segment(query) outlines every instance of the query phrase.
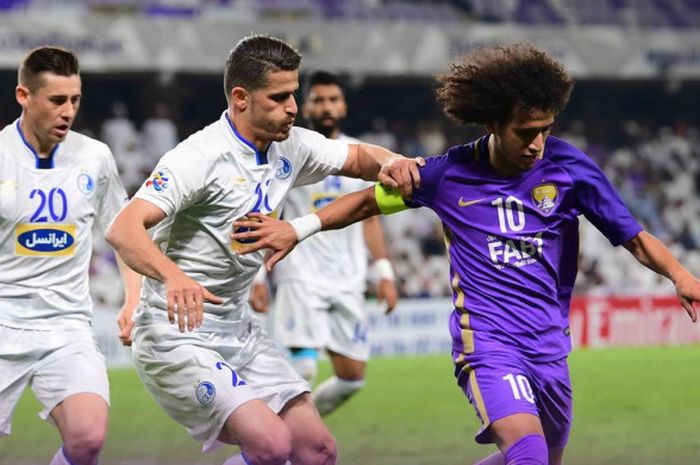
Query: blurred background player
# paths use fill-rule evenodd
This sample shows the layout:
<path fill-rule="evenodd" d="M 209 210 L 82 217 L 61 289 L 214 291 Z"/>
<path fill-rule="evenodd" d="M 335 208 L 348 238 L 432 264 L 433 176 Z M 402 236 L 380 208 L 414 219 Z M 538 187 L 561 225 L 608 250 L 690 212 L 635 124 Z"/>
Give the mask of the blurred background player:
<path fill-rule="evenodd" d="M 67 49 L 46 46 L 32 50 L 26 55 L 19 69 L 16 97 L 23 114 L 0 132 L 0 302 L 0 435 L 10 435 L 12 413 L 25 387 L 29 384 L 43 407 L 41 418 L 50 417 L 59 429 L 64 444 L 49 463 L 53 465 L 91 465 L 96 463 L 105 438 L 109 405 L 109 388 L 104 358 L 95 343 L 91 327 L 92 301 L 88 292 L 88 271 L 92 248 L 92 228 L 95 223 L 103 232 L 127 199 L 109 148 L 104 144 L 70 130 L 81 102 L 81 81 L 77 56 Z M 134 309 L 138 298 L 139 276 L 124 266 L 120 266 L 126 286 L 124 309 Z"/>
<path fill-rule="evenodd" d="M 242 454 L 227 460 L 226 465 L 282 465 L 288 460 L 300 465 L 333 465 L 337 456 L 335 442 L 308 395 L 309 388 L 251 314 L 248 301 L 253 278 L 264 260 L 262 255 L 239 257 L 235 252 L 240 245 L 229 238 L 232 221 L 254 211 L 275 216 L 292 186 L 312 183 L 334 173 L 387 181 L 392 169 L 398 185 L 409 191 L 417 177 L 416 163 L 380 147 L 326 139 L 318 133 L 293 126 L 298 109 L 294 95 L 298 88 L 298 69 L 302 56 L 285 42 L 274 37 L 254 35 L 241 39 L 227 57 L 224 75 L 224 90 L 228 106 L 219 119 L 176 146 L 162 157 L 152 175 L 112 223 L 107 238 L 129 266 L 145 275 L 143 295 L 135 317 L 132 357 L 140 378 L 161 407 L 209 451 L 219 442 L 239 445 Z"/>
<path fill-rule="evenodd" d="M 365 367 L 369 356 L 368 319 L 364 296 L 367 278 L 367 249 L 371 256 L 378 280 L 377 299 L 385 302 L 387 314 L 394 309 L 398 298 L 392 267 L 388 259 L 383 233 L 379 217 L 373 217 L 344 229 L 316 235 L 300 245 L 275 269 L 276 295 L 273 314 L 273 336 L 290 351 L 293 367 L 313 385 L 317 372 L 318 349 L 325 349 L 329 355 L 335 375 L 323 382 L 311 393 L 321 415 L 329 414 L 365 385 Z M 309 127 L 329 138 L 354 143 L 360 142 L 341 133 L 341 124 L 347 113 L 345 96 L 338 77 L 326 71 L 316 71 L 309 76 L 306 85 L 306 99 L 302 110 Z M 289 219 L 303 216 L 313 212 L 343 195 L 368 187 L 369 183 L 358 179 L 332 175 L 317 183 L 291 189 L 282 215 Z M 266 311 L 267 287 L 259 280 L 254 287 L 251 301 L 258 311 Z"/>
<path fill-rule="evenodd" d="M 316 212 L 320 229 L 336 229 L 379 213 L 389 214 L 411 207 L 425 206 L 433 210 L 444 223 L 451 266 L 454 308 L 449 322 L 456 379 L 483 424 L 475 439 L 480 444 L 495 443 L 500 451 L 478 462 L 478 465 L 560 465 L 569 436 L 572 417 L 572 391 L 567 359 L 571 347 L 569 309 L 577 270 L 579 213 L 589 219 L 616 246 L 623 245 L 640 263 L 672 281 L 681 304 L 695 323 L 698 316 L 693 304 L 700 299 L 700 282 L 674 258 L 666 246 L 639 225 L 598 166 L 583 151 L 549 134 L 557 114 L 566 107 L 574 82 L 561 64 L 542 51 L 526 44 L 478 48 L 451 64 L 449 72 L 438 77 L 438 98 L 446 114 L 460 123 L 483 125 L 488 133 L 474 142 L 453 147 L 444 155 L 428 158 L 421 172 L 421 183 L 412 197 L 404 198 L 379 186 L 346 196 Z M 259 218 L 262 222 L 241 221 L 234 226 L 254 230 L 235 234 L 233 239 L 255 241 L 240 253 L 270 246 L 275 251 L 267 266 L 272 265 L 310 232 L 269 218 Z"/>

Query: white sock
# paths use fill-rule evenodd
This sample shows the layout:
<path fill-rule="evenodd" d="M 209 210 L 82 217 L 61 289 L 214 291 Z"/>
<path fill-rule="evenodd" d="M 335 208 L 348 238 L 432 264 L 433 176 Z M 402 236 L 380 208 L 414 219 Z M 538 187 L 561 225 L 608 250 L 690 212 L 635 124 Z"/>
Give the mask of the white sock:
<path fill-rule="evenodd" d="M 300 358 L 292 358 L 292 364 L 297 373 L 308 382 L 312 385 L 314 383 L 317 375 L 317 362 L 315 359 L 304 357 Z"/>
<path fill-rule="evenodd" d="M 321 383 L 311 394 L 314 400 L 319 413 L 323 416 L 333 411 L 364 386 L 366 380 L 345 380 L 334 376 Z"/>
<path fill-rule="evenodd" d="M 73 465 L 67 457 L 64 452 L 64 450 L 62 446 L 56 453 L 52 459 L 49 463 L 49 465 Z"/>
<path fill-rule="evenodd" d="M 505 458 L 503 454 L 499 451 L 482 459 L 473 465 L 505 465 Z"/>

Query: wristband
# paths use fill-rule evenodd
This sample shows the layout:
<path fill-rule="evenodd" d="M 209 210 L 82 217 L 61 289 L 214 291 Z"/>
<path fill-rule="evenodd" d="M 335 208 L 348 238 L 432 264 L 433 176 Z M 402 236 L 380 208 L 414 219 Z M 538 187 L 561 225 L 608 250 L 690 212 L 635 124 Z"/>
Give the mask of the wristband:
<path fill-rule="evenodd" d="M 390 262 L 387 258 L 380 258 L 373 263 L 373 266 L 375 269 L 379 278 L 391 281 L 395 281 L 395 275 L 393 271 L 392 266 Z"/>
<path fill-rule="evenodd" d="M 296 234 L 297 242 L 301 242 L 309 236 L 321 230 L 321 219 L 315 214 L 311 214 L 296 218 L 289 221 Z"/>

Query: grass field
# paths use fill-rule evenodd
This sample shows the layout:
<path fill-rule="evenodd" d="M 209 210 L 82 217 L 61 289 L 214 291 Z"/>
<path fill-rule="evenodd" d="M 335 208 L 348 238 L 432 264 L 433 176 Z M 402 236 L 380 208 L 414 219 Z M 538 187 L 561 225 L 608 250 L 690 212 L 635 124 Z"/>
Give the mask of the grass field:
<path fill-rule="evenodd" d="M 575 398 L 575 421 L 565 463 L 572 465 L 659 465 L 700 464 L 700 347 L 619 349 L 600 351 L 575 351 L 570 358 Z M 465 465 L 490 452 L 489 447 L 476 445 L 472 438 L 478 427 L 473 410 L 454 383 L 449 356 L 374 359 L 370 362 L 367 387 L 346 405 L 326 418 L 340 445 L 341 465 Z M 219 464 L 235 449 L 202 456 L 198 444 L 160 411 L 131 370 L 114 370 L 110 372 L 113 405 L 108 441 L 103 453 L 101 464 Z M 12 436 L 0 440 L 0 465 L 46 464 L 60 444 L 56 429 L 36 417 L 39 407 L 30 393 L 25 393 L 15 413 Z M 321 376 L 328 374 L 328 367 L 323 365 Z"/>

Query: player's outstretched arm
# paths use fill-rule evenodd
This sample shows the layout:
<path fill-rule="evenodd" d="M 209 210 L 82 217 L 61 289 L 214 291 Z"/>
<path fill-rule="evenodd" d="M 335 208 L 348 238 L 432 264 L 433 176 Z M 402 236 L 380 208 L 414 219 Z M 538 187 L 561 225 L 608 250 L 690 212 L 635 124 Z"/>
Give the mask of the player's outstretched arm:
<path fill-rule="evenodd" d="M 130 201 L 115 218 L 107 231 L 106 240 L 115 250 L 126 264 L 136 272 L 162 282 L 166 285 L 168 317 L 171 323 L 175 323 L 175 311 L 179 315 L 177 320 L 180 331 L 184 332 L 186 323 L 188 331 L 201 325 L 203 314 L 203 300 L 220 305 L 224 300 L 215 296 L 198 283 L 187 276 L 174 262 L 164 255 L 148 235 L 147 229 L 163 220 L 166 215 L 162 210 L 150 202 L 138 198 Z"/>
<path fill-rule="evenodd" d="M 674 284 L 681 304 L 688 314 L 693 322 L 697 322 L 697 311 L 693 303 L 700 301 L 700 282 L 695 276 L 682 266 L 665 245 L 651 234 L 644 231 L 623 246 L 641 263 L 650 269 L 670 279 Z"/>
<path fill-rule="evenodd" d="M 142 276 L 127 266 L 117 254 L 116 259 L 123 283 L 124 287 L 124 301 L 117 318 L 117 322 L 119 329 L 119 338 L 122 344 L 126 346 L 131 346 L 132 341 L 131 334 L 134 324 L 132 317 L 135 309 L 139 302 Z"/>
<path fill-rule="evenodd" d="M 420 178 L 418 166 L 425 166 L 424 158 L 420 157 L 411 159 L 395 153 L 374 144 L 349 144 L 348 156 L 339 174 L 350 177 L 361 178 L 367 180 L 376 180 L 386 187 L 392 189 L 399 189 L 403 198 L 411 198 L 413 191 L 420 186 Z"/>
<path fill-rule="evenodd" d="M 321 230 L 339 229 L 380 213 L 379 209 L 375 200 L 374 186 L 364 190 L 346 195 L 326 206 L 315 213 L 288 221 L 277 220 L 258 213 L 249 213 L 246 218 L 234 222 L 231 238 L 238 241 L 256 241 L 239 249 L 236 254 L 246 254 L 267 248 L 271 249 L 272 253 L 265 262 L 265 267 L 269 271 L 295 247 L 297 243 L 309 236 Z"/>

